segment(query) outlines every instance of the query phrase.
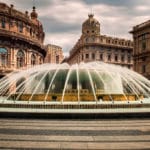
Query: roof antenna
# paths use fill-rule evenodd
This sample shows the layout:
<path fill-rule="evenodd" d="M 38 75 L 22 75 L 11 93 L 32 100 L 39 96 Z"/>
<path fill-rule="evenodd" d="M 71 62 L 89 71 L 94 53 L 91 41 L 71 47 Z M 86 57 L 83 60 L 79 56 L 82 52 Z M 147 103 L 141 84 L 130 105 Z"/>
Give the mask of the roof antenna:
<path fill-rule="evenodd" d="M 93 14 L 93 9 L 91 5 L 91 14 Z"/>
<path fill-rule="evenodd" d="M 89 17 L 93 17 L 94 15 L 92 5 L 91 7 L 91 11 L 88 15 Z"/>

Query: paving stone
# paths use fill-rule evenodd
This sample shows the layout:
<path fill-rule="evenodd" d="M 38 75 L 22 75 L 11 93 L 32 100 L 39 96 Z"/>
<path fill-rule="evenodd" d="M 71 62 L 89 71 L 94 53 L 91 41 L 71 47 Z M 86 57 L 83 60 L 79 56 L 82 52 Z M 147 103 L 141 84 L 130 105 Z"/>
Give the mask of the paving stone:
<path fill-rule="evenodd" d="M 110 149 L 114 150 L 119 149 L 150 149 L 150 120 L 146 119 L 114 120 L 49 120 L 13 119 L 0 119 L 0 149 L 18 149 L 16 150 L 25 149 L 41 149 L 50 150 L 48 149 L 57 150 L 57 149 L 76 150 L 76 149 L 83 150 L 88 149 L 92 150 L 103 149 Z"/>

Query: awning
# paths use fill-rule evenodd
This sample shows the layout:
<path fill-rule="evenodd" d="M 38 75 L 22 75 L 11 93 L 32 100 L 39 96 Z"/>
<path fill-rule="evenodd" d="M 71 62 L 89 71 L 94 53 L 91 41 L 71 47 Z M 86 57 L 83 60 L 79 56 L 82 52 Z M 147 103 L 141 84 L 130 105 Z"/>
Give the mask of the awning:
<path fill-rule="evenodd" d="M 8 51 L 4 48 L 0 48 L 0 53 L 2 54 L 6 54 L 7 52 Z"/>

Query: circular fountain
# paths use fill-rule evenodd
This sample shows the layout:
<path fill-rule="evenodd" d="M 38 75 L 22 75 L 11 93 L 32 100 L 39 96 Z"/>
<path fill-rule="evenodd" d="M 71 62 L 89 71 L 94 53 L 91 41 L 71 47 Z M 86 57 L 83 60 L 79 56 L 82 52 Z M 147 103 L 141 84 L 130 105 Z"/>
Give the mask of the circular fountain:
<path fill-rule="evenodd" d="M 85 63 L 75 64 L 71 66 L 65 63 L 63 64 L 47 64 L 39 65 L 29 69 L 18 72 L 16 71 L 1 79 L 0 84 L 1 105 L 7 104 L 12 104 L 11 107 L 15 106 L 16 107 L 23 107 L 23 106 L 32 108 L 38 105 L 38 108 L 52 108 L 56 109 L 61 108 L 74 108 L 72 109 L 81 108 L 98 108 L 121 107 L 125 108 L 130 106 L 130 104 L 138 105 L 141 104 L 145 104 L 150 102 L 150 81 L 145 78 L 139 74 L 126 68 L 118 66 L 108 64 L 101 62 L 91 62 L 89 63 Z"/>

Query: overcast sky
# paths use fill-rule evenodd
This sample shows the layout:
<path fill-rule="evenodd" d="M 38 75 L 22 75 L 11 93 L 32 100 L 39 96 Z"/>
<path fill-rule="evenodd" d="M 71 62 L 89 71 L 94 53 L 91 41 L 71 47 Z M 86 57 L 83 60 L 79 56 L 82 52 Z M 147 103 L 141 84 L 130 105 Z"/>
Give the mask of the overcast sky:
<path fill-rule="evenodd" d="M 54 44 L 58 45 L 62 47 L 65 55 L 67 55 L 69 51 L 77 41 L 81 35 L 81 31 L 82 23 L 88 18 L 88 14 L 92 12 L 94 13 L 94 17 L 100 22 L 101 26 L 101 33 L 109 36 L 118 37 L 129 39 L 132 39 L 132 37 L 129 33 L 130 30 L 132 30 L 132 27 L 138 24 L 150 19 L 150 0 L 33 0 L 18 0 L 0 0 L 0 2 L 4 2 L 9 5 L 13 3 L 15 8 L 19 10 L 24 12 L 27 10 L 31 13 L 33 4 L 36 6 L 39 17 L 39 19 L 42 23 L 44 28 L 45 34 L 45 44 Z"/>

